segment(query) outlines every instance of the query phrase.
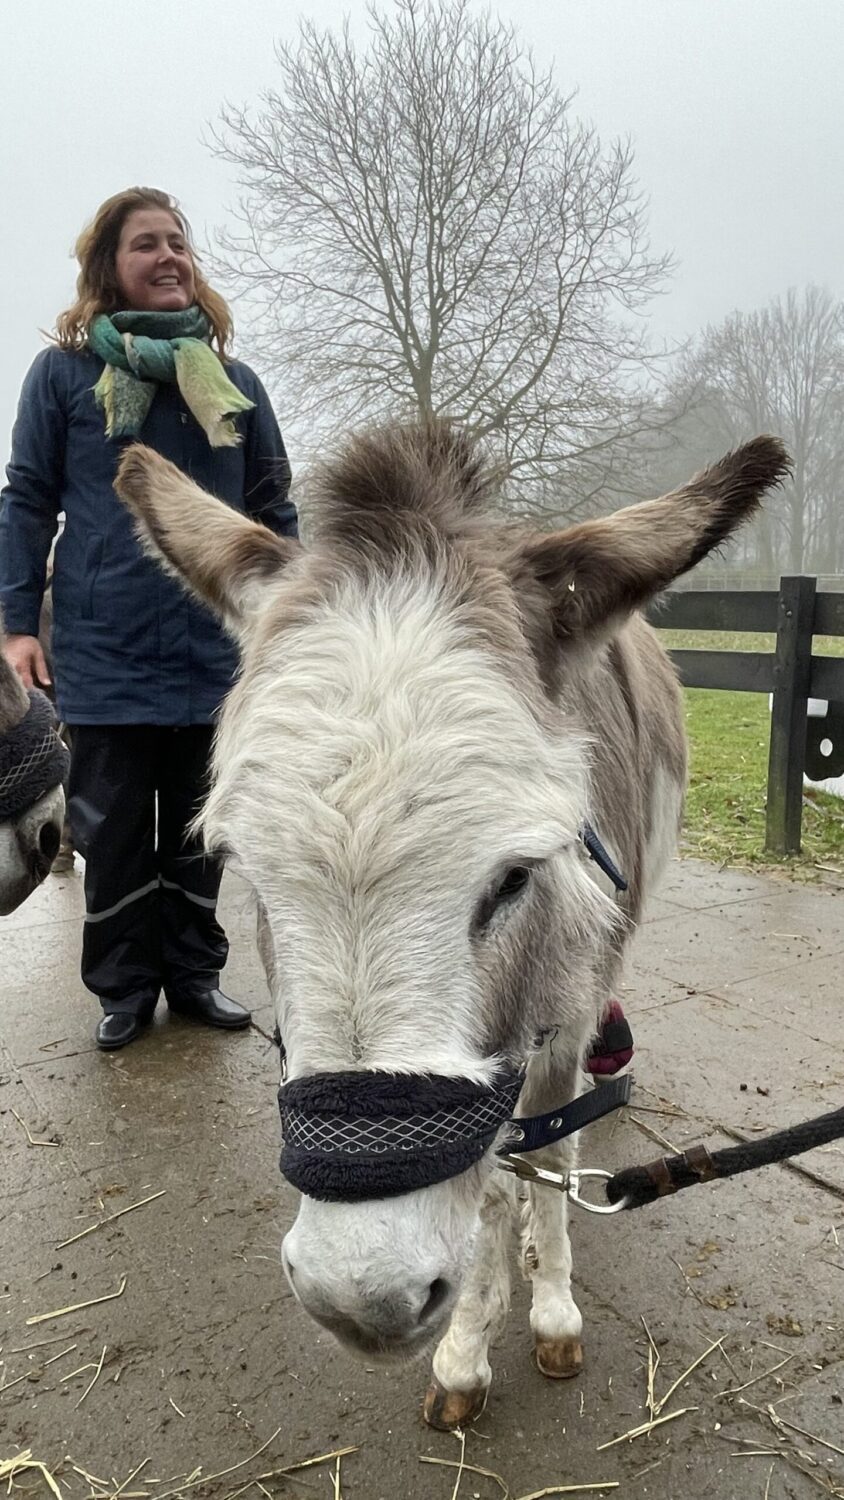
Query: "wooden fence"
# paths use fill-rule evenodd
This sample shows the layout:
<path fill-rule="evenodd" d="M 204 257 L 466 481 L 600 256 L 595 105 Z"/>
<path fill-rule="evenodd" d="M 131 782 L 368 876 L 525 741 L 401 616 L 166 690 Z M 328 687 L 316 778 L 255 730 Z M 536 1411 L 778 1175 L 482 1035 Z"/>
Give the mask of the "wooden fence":
<path fill-rule="evenodd" d="M 766 807 L 766 849 L 779 855 L 800 853 L 804 771 L 807 767 L 807 737 L 811 733 L 811 775 L 819 780 L 817 744 L 828 737 L 833 750 L 823 774 L 838 775 L 844 768 L 844 658 L 814 655 L 814 636 L 844 636 L 844 593 L 818 592 L 816 578 L 808 576 L 781 577 L 779 591 L 733 591 L 689 590 L 669 592 L 650 612 L 650 621 L 660 629 L 776 633 L 775 651 L 672 650 L 684 686 L 773 694 Z M 808 698 L 826 699 L 830 705 L 828 719 L 807 722 Z"/>

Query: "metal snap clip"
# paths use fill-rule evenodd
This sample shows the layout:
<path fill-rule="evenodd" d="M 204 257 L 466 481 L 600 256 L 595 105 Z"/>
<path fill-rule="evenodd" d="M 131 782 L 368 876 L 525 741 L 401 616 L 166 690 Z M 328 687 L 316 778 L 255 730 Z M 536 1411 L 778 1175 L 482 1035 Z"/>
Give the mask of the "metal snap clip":
<path fill-rule="evenodd" d="M 574 1169 L 565 1175 L 535 1166 L 523 1158 L 502 1157 L 497 1160 L 497 1166 L 523 1180 L 551 1187 L 565 1194 L 571 1203 L 590 1213 L 604 1216 L 616 1214 L 625 1208 L 628 1200 L 625 1198 L 616 1203 L 595 1203 L 582 1196 L 582 1184 L 588 1179 L 609 1180 L 613 1174 L 603 1169 Z"/>
<path fill-rule="evenodd" d="M 613 1203 L 594 1203 L 581 1196 L 581 1183 L 587 1179 L 596 1179 L 607 1181 L 614 1175 L 605 1169 L 573 1169 L 568 1175 L 567 1194 L 569 1201 L 588 1212 L 600 1215 L 613 1215 L 623 1210 L 627 1204 L 627 1197 Z"/>

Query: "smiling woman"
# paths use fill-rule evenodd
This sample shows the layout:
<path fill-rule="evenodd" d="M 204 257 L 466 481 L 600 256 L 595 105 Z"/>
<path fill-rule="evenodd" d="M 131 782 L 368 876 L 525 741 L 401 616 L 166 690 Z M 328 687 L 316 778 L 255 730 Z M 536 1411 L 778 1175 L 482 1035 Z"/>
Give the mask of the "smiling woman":
<path fill-rule="evenodd" d="M 141 551 L 128 516 L 114 495 L 113 482 L 123 446 L 136 437 L 200 480 L 215 497 L 279 534 L 296 534 L 296 514 L 287 497 L 291 472 L 270 401 L 252 370 L 227 355 L 233 329 L 227 305 L 202 276 L 186 220 L 174 200 L 157 189 L 133 188 L 107 199 L 78 240 L 77 299 L 57 320 L 54 346 L 37 356 L 24 385 L 0 515 L 0 601 L 10 633 L 3 652 L 26 686 L 49 681 L 37 635 L 47 561 L 60 513 L 66 517 L 53 568 L 53 653 L 59 714 L 74 730 L 68 809 L 76 848 L 85 856 L 86 919 L 83 942 L 82 978 L 104 1008 L 96 1042 L 108 1050 L 133 1041 L 150 1020 L 162 990 L 171 1011 L 230 1030 L 248 1025 L 250 1014 L 218 989 L 228 943 L 215 915 L 222 863 L 205 857 L 188 830 L 204 791 L 214 718 L 236 672 L 237 656 L 206 608 L 191 601 L 176 580 L 162 577 Z"/>

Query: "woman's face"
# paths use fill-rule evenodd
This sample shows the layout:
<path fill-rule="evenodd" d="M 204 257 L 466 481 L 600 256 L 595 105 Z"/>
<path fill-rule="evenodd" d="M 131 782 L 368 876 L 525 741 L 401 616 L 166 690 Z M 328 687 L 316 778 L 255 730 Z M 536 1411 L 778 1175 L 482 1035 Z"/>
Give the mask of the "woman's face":
<path fill-rule="evenodd" d="M 133 210 L 124 221 L 117 250 L 115 268 L 123 307 L 137 311 L 178 311 L 189 307 L 195 301 L 195 285 L 193 261 L 186 241 L 173 216 L 164 209 L 152 207 Z"/>

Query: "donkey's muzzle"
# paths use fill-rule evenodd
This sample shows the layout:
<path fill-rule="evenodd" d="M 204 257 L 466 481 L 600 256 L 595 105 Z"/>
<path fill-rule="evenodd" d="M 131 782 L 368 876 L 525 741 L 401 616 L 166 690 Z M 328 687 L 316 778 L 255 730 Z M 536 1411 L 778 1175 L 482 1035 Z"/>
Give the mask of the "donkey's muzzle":
<path fill-rule="evenodd" d="M 382 1273 L 373 1281 L 340 1270 L 335 1261 L 327 1275 L 321 1276 L 319 1267 L 305 1257 L 299 1262 L 295 1228 L 285 1239 L 281 1253 L 286 1274 L 298 1301 L 310 1316 L 356 1354 L 396 1361 L 406 1359 L 424 1350 L 442 1330 L 454 1304 L 457 1284 L 443 1275 L 432 1277 L 427 1273 L 410 1272 L 399 1264 L 390 1280 Z"/>

